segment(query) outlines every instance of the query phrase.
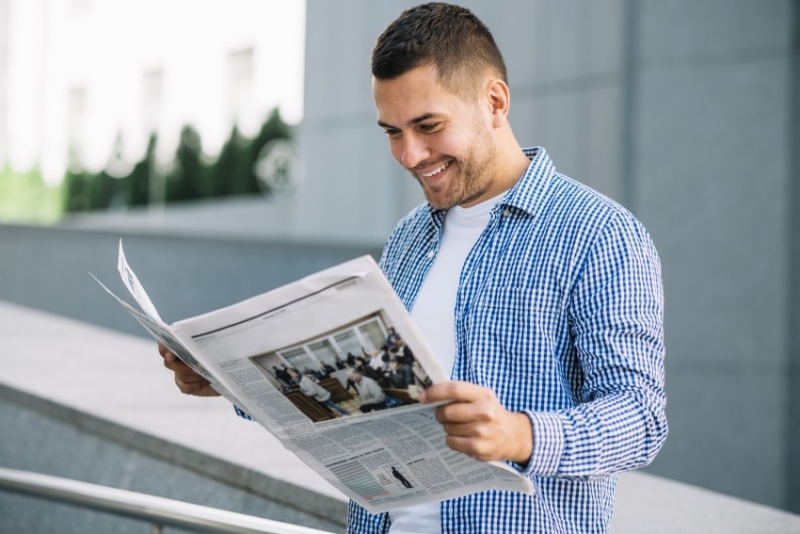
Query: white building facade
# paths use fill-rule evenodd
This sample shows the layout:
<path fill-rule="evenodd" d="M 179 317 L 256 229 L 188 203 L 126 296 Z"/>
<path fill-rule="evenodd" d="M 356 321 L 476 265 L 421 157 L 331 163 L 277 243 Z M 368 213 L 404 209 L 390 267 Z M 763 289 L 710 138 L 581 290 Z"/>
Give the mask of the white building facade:
<path fill-rule="evenodd" d="M 0 0 L 0 165 L 4 160 L 20 171 L 38 164 L 49 183 L 60 181 L 72 150 L 84 168 L 94 171 L 104 167 L 120 137 L 126 159 L 133 162 L 143 155 L 150 132 L 158 132 L 160 151 L 166 157 L 174 151 L 182 125 L 191 124 L 200 132 L 206 153 L 215 154 L 227 138 L 235 121 L 244 134 L 254 134 L 271 109 L 279 107 L 285 120 L 296 123 L 302 118 L 303 58 L 305 11 L 304 0 L 236 0 L 225 2 L 203 0 Z"/>

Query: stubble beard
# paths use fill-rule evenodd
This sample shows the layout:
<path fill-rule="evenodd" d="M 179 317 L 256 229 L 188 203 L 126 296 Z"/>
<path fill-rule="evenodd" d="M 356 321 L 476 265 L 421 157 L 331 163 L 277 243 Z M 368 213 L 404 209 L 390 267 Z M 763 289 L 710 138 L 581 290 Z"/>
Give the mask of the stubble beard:
<path fill-rule="evenodd" d="M 486 137 L 481 136 L 472 146 L 463 159 L 455 159 L 452 163 L 456 168 L 450 171 L 457 171 L 456 175 L 451 177 L 446 190 L 439 192 L 428 187 L 415 170 L 410 171 L 420 184 L 427 201 L 435 209 L 448 210 L 457 205 L 463 204 L 482 196 L 492 185 L 496 176 L 495 148 Z"/>

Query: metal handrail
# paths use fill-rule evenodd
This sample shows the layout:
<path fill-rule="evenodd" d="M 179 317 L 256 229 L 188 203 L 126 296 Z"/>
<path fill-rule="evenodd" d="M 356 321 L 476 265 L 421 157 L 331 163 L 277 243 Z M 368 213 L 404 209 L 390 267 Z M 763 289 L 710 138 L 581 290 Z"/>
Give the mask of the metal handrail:
<path fill-rule="evenodd" d="M 151 521 L 154 525 L 154 532 L 160 532 L 160 526 L 174 526 L 197 532 L 236 534 L 332 534 L 324 531 L 275 521 L 125 490 L 31 472 L 0 468 L 0 490 L 16 492 L 137 519 Z"/>

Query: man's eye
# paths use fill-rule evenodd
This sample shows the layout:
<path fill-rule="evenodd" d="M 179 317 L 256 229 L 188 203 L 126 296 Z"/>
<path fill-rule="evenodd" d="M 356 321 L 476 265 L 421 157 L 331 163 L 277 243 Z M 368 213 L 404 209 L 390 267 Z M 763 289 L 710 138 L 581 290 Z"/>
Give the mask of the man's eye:
<path fill-rule="evenodd" d="M 386 135 L 387 135 L 391 137 L 397 136 L 400 132 L 400 130 L 398 129 L 385 129 L 384 131 Z"/>
<path fill-rule="evenodd" d="M 439 125 L 439 123 L 429 123 L 425 124 L 421 124 L 419 127 L 422 131 L 427 132 L 434 131 Z"/>

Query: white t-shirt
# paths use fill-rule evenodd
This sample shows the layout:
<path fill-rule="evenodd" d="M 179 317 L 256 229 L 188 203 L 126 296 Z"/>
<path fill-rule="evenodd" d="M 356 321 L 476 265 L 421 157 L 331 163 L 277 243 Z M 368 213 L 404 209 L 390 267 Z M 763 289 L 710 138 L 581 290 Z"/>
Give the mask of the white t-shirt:
<path fill-rule="evenodd" d="M 469 208 L 458 206 L 448 210 L 445 217 L 442 238 L 438 254 L 425 279 L 411 311 L 411 315 L 448 376 L 452 373 L 456 351 L 455 332 L 455 305 L 461 271 L 467 256 L 488 223 L 491 210 L 506 193 L 502 194 Z M 428 534 L 440 531 L 440 503 L 436 502 L 388 512 L 392 523 L 389 534 Z"/>

